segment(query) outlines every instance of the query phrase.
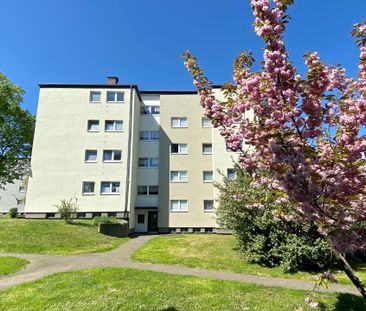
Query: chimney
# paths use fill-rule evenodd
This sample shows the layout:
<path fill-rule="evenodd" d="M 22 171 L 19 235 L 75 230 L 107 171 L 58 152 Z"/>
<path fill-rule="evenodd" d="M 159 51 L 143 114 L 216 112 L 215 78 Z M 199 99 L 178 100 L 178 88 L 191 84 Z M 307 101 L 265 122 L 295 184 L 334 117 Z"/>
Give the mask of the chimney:
<path fill-rule="evenodd" d="M 110 76 L 108 77 L 107 78 L 107 84 L 110 85 L 117 85 L 119 81 L 119 78 L 118 77 L 114 77 Z"/>

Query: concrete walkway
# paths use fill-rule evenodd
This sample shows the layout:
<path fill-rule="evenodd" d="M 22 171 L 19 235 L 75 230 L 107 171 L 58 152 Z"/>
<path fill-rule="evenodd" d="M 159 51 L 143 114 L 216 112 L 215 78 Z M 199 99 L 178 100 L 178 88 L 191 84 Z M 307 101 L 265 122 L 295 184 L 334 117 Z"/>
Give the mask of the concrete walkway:
<path fill-rule="evenodd" d="M 315 282 L 293 279 L 284 279 L 269 277 L 250 275 L 221 271 L 191 268 L 159 264 L 140 263 L 132 261 L 130 257 L 133 253 L 145 243 L 157 235 L 142 235 L 132 239 L 114 250 L 108 252 L 77 255 L 69 255 L 65 256 L 55 255 L 1 253 L 0 256 L 13 256 L 23 258 L 31 262 L 25 269 L 14 274 L 0 278 L 0 291 L 15 285 L 43 278 L 45 276 L 60 272 L 101 267 L 126 267 L 136 269 L 155 271 L 173 274 L 195 276 L 250 283 L 268 286 L 278 286 L 293 289 L 308 290 L 312 290 Z M 354 286 L 331 284 L 328 290 L 324 289 L 320 289 L 321 291 L 328 292 L 349 293 L 359 295 L 359 293 Z"/>

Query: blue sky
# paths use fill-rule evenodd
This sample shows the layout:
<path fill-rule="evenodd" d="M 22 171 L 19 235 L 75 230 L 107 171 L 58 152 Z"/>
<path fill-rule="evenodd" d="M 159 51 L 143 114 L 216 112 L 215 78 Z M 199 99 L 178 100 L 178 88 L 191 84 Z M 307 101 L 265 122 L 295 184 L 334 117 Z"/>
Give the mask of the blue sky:
<path fill-rule="evenodd" d="M 246 48 L 255 52 L 256 59 L 260 61 L 263 43 L 254 33 L 252 27 L 253 18 L 248 0 L 107 0 L 64 0 L 60 1 L 40 0 L 1 0 L 2 8 L 2 17 L 0 21 L 0 35 L 2 46 L 0 50 L 0 71 L 4 73 L 15 83 L 23 87 L 26 91 L 23 106 L 35 114 L 37 104 L 39 83 L 105 83 L 105 76 L 112 75 L 120 76 L 120 83 L 137 83 L 142 90 L 163 89 L 175 89 L 182 90 L 193 89 L 192 79 L 185 69 L 180 54 L 188 48 L 196 56 L 208 76 L 216 85 L 231 80 L 233 58 Z M 364 20 L 366 13 L 366 0 L 297 0 L 288 13 L 293 17 L 286 34 L 286 41 L 291 58 L 302 72 L 304 69 L 302 55 L 307 51 L 318 51 L 322 59 L 331 64 L 341 62 L 351 76 L 356 74 L 358 52 L 350 35 L 353 23 Z"/>

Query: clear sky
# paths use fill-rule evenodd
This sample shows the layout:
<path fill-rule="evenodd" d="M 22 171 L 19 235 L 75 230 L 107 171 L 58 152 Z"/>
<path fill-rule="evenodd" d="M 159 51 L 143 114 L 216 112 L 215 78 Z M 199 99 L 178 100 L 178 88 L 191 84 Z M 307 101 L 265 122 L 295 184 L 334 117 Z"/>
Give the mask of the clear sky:
<path fill-rule="evenodd" d="M 6 74 L 13 82 L 23 87 L 26 93 L 23 106 L 35 114 L 37 104 L 39 83 L 105 83 L 105 77 L 109 75 L 119 76 L 121 84 L 137 83 L 141 90 L 189 90 L 193 89 L 192 79 L 185 69 L 180 54 L 188 48 L 197 58 L 208 76 L 216 85 L 231 80 L 233 58 L 242 50 L 249 49 L 255 53 L 256 59 L 260 60 L 263 43 L 254 33 L 252 27 L 253 17 L 247 0 L 60 0 L 0 0 L 1 5 L 0 34 L 1 41 L 0 58 L 0 71 Z M 290 56 L 302 72 L 304 68 L 302 56 L 306 51 L 318 51 L 322 59 L 331 64 L 341 62 L 351 76 L 356 74 L 358 52 L 349 34 L 354 23 L 366 19 L 366 0 L 297 0 L 288 12 L 292 17 L 286 36 Z"/>

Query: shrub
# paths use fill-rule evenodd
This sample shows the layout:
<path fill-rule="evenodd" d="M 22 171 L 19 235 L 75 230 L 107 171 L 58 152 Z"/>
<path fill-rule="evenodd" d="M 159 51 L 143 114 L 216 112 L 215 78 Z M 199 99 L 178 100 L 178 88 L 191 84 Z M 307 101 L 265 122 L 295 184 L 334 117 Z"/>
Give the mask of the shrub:
<path fill-rule="evenodd" d="M 76 218 L 76 215 L 79 208 L 78 203 L 77 205 L 78 199 L 74 197 L 68 200 L 65 199 L 61 200 L 59 205 L 55 205 L 57 208 L 58 213 L 60 213 L 62 220 L 63 218 L 67 224 L 72 223 L 72 218 Z"/>
<path fill-rule="evenodd" d="M 9 213 L 10 218 L 16 218 L 18 214 L 18 209 L 16 208 L 10 208 L 8 213 Z"/>
<path fill-rule="evenodd" d="M 120 222 L 116 217 L 106 216 L 98 216 L 93 218 L 94 224 L 96 226 L 100 224 L 113 224 L 120 223 Z"/>
<path fill-rule="evenodd" d="M 225 178 L 222 184 L 216 184 L 220 191 L 218 212 L 218 222 L 222 226 L 233 230 L 237 236 L 238 246 L 245 259 L 250 262 L 259 264 L 270 267 L 281 266 L 284 272 L 307 271 L 317 271 L 328 267 L 331 262 L 331 252 L 324 238 L 317 232 L 317 228 L 313 225 L 306 224 L 302 225 L 288 221 L 275 219 L 273 213 L 274 200 L 273 195 L 266 187 L 262 186 L 254 188 L 252 185 L 252 180 L 249 174 L 237 167 L 236 172 L 237 177 L 234 181 Z M 255 207 L 251 207 L 251 203 L 259 201 L 263 202 L 261 208 Z"/>

